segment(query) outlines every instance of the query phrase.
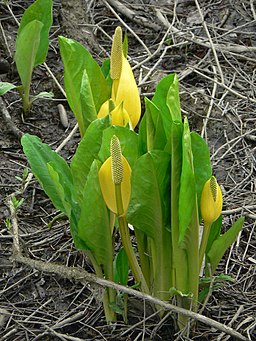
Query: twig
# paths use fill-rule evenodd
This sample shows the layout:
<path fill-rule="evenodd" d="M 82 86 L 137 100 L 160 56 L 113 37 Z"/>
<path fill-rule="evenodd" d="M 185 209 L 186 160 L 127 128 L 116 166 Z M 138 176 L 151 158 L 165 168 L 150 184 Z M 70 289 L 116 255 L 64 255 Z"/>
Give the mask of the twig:
<path fill-rule="evenodd" d="M 49 67 L 45 61 L 43 64 L 45 68 L 56 84 L 57 86 L 64 96 L 66 99 L 66 95 L 65 91 L 57 79 L 54 75 Z"/>
<path fill-rule="evenodd" d="M 206 33 L 209 40 L 209 43 L 211 47 L 215 60 L 219 72 L 221 79 L 221 81 L 224 85 L 224 78 L 223 74 L 219 61 L 217 53 L 210 34 L 206 23 L 204 19 L 204 17 L 199 4 L 197 0 L 195 0 L 196 5 L 200 16 L 202 21 L 202 23 Z"/>
<path fill-rule="evenodd" d="M 243 305 L 241 305 L 237 311 L 236 313 L 228 324 L 228 326 L 231 326 L 233 323 L 244 309 Z M 222 333 L 218 336 L 217 341 L 219 341 L 223 340 L 223 338 L 225 335 L 226 334 Z M 226 339 L 227 340 L 229 337 L 226 338 Z"/>
<path fill-rule="evenodd" d="M 24 133 L 16 126 L 12 120 L 10 115 L 2 98 L 0 96 L 0 111 L 2 115 L 4 121 L 6 125 L 7 129 L 9 129 L 14 135 L 16 137 L 19 139 L 21 138 Z"/>
<path fill-rule="evenodd" d="M 154 21 L 149 21 L 148 19 L 141 16 L 138 16 L 135 12 L 128 8 L 122 3 L 119 2 L 121 1 L 113 0 L 107 0 L 109 1 L 103 0 L 103 2 L 106 6 L 106 3 L 110 4 L 114 7 L 121 13 L 131 20 L 137 23 L 137 24 L 141 24 L 148 28 L 152 29 L 155 31 L 161 31 L 161 26 L 156 24 Z"/>
<path fill-rule="evenodd" d="M 234 53 L 239 53 L 242 59 L 244 53 L 252 53 L 256 51 L 256 47 L 252 46 L 235 45 L 227 44 L 216 44 L 212 42 L 212 45 L 204 40 L 204 39 L 179 30 L 172 25 L 171 32 L 177 36 L 188 42 L 193 42 L 199 45 L 212 49 L 213 46 L 216 51 Z M 151 21 L 144 17 L 136 15 L 136 12 L 128 8 L 122 3 L 116 0 L 105 0 L 103 1 L 106 5 L 106 2 L 110 4 L 118 10 L 122 14 L 126 16 L 129 19 L 138 24 L 148 28 L 152 29 L 157 32 L 161 31 L 162 27 L 169 28 L 169 22 L 166 20 L 160 20 L 160 12 L 163 19 L 163 16 L 161 12 L 158 8 L 154 8 L 156 15 L 159 20 L 159 24 L 156 24 L 154 20 Z M 253 12 L 253 0 L 250 0 L 252 12 Z"/>
<path fill-rule="evenodd" d="M 213 327 L 227 334 L 237 338 L 242 341 L 246 341 L 249 339 L 232 329 L 232 328 L 199 314 L 160 300 L 149 295 L 104 279 L 96 277 L 94 274 L 90 274 L 85 270 L 73 267 L 69 267 L 53 263 L 48 263 L 38 260 L 36 260 L 23 256 L 20 248 L 18 235 L 19 235 L 16 212 L 10 198 L 9 202 L 9 206 L 11 213 L 11 219 L 13 230 L 13 260 L 17 262 L 25 264 L 37 270 L 58 275 L 64 278 L 72 280 L 73 279 L 80 282 L 81 284 L 86 285 L 89 283 L 94 283 L 102 287 L 112 288 L 116 290 L 133 296 L 159 306 L 166 310 L 172 311 L 176 313 L 182 314 L 196 320 Z"/>
<path fill-rule="evenodd" d="M 78 128 L 78 123 L 76 123 L 76 124 L 72 130 L 69 134 L 61 143 L 55 150 L 56 153 L 59 153 L 60 151 L 67 143 L 74 135 L 77 132 Z"/>
<path fill-rule="evenodd" d="M 138 63 L 135 64 L 137 65 L 132 68 L 134 70 L 136 69 L 150 60 L 157 55 L 163 46 L 167 36 L 170 30 L 170 28 L 168 28 L 163 37 L 158 45 L 157 49 L 151 54 L 152 55 L 147 56 L 147 58 Z"/>
<path fill-rule="evenodd" d="M 11 220 L 13 228 L 14 247 L 13 258 L 16 262 L 22 263 L 40 271 L 55 274 L 67 279 L 79 281 L 81 284 L 86 285 L 89 283 L 94 283 L 102 287 L 107 287 L 136 297 L 140 299 L 145 300 L 153 304 L 160 306 L 165 310 L 170 310 L 176 313 L 182 314 L 205 324 L 209 325 L 242 341 L 247 341 L 248 339 L 231 328 L 211 319 L 199 314 L 160 300 L 149 295 L 104 279 L 95 276 L 82 269 L 74 268 L 53 263 L 49 263 L 24 257 L 21 253 L 18 236 L 18 224 L 15 209 L 13 212 L 12 203 L 13 202 L 9 201 L 9 206 L 12 213 Z"/>
<path fill-rule="evenodd" d="M 162 301 L 149 295 L 143 293 L 135 290 L 98 277 L 83 270 L 76 268 L 72 268 L 57 264 L 53 263 L 47 263 L 37 260 L 35 260 L 16 254 L 15 258 L 14 256 L 15 261 L 25 264 L 37 270 L 49 273 L 56 274 L 64 278 L 72 280 L 73 279 L 80 282 L 81 284 L 86 285 L 89 283 L 94 283 L 102 287 L 106 287 L 114 289 L 121 292 L 126 293 L 139 299 L 145 300 L 153 304 L 160 306 L 165 310 L 170 310 L 176 313 L 179 313 L 201 322 L 225 333 L 237 338 L 240 340 L 248 341 L 246 340 L 250 340 L 231 328 L 223 324 L 213 320 L 205 316 L 199 314 L 176 306 Z"/>
<path fill-rule="evenodd" d="M 191 67 L 190 69 L 191 69 L 196 73 L 209 80 L 213 81 L 219 85 L 226 89 L 233 94 L 238 97 L 242 99 L 247 100 L 253 103 L 256 103 L 256 99 L 246 96 L 245 96 L 234 90 L 228 86 L 217 80 L 213 79 L 210 77 L 204 74 L 198 70 L 194 68 Z"/>
<path fill-rule="evenodd" d="M 145 44 L 132 29 L 128 26 L 116 12 L 109 4 L 108 2 L 114 2 L 112 1 L 114 0 L 110 1 L 103 0 L 103 2 L 111 11 L 117 18 L 122 24 L 123 26 L 127 28 L 140 43 L 142 45 L 149 55 L 151 55 L 152 54 L 148 48 Z"/>
<path fill-rule="evenodd" d="M 210 102 L 206 117 L 203 121 L 203 125 L 201 133 L 201 137 L 207 136 L 206 135 L 206 127 L 212 110 L 214 103 L 216 93 L 217 89 L 217 85 L 216 80 L 217 80 L 216 73 L 216 68 L 213 64 L 212 66 L 214 75 L 214 80 L 212 93 Z"/>
<path fill-rule="evenodd" d="M 242 138 L 243 138 L 247 135 L 252 133 L 252 132 L 256 131 L 256 129 L 254 129 L 252 130 L 234 138 L 227 142 L 228 143 L 223 144 L 212 154 L 211 159 L 211 160 L 215 159 L 216 155 L 224 148 L 228 146 L 232 143 L 233 143 L 231 147 L 220 157 L 217 159 L 216 164 L 220 162 L 229 152 L 236 144 L 240 142 Z"/>
<path fill-rule="evenodd" d="M 252 13 L 254 20 L 256 20 L 256 15 L 254 5 L 254 0 L 250 0 L 250 4 Z"/>
<path fill-rule="evenodd" d="M 6 37 L 1 21 L 0 22 L 0 28 L 3 36 L 4 42 L 5 44 L 10 57 L 12 57 L 12 54 L 8 44 L 8 42 L 6 38 Z"/>

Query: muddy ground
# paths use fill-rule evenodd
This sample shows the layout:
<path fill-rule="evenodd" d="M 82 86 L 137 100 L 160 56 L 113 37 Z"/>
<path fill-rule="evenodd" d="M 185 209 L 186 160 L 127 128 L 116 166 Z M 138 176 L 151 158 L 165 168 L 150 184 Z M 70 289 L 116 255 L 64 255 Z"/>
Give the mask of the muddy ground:
<path fill-rule="evenodd" d="M 256 246 L 255 228 L 256 220 L 256 182 L 255 178 L 256 164 L 256 75 L 255 71 L 256 39 L 256 6 L 253 1 L 193 1 L 189 0 L 165 1 L 78 1 L 55 1 L 53 8 L 54 20 L 50 35 L 50 47 L 46 62 L 49 69 L 44 66 L 37 67 L 33 75 L 32 92 L 51 91 L 55 94 L 52 100 L 38 100 L 27 117 L 22 118 L 21 102 L 16 91 L 11 91 L 2 97 L 0 105 L 0 327 L 0 340 L 226 340 L 235 338 L 208 324 L 197 323 L 193 337 L 175 334 L 171 313 L 163 320 L 144 309 L 145 305 L 136 298 L 130 299 L 127 325 L 120 318 L 115 326 L 106 326 L 100 299 L 100 291 L 95 285 L 80 282 L 41 270 L 18 259 L 13 263 L 13 227 L 8 224 L 17 221 L 22 254 L 29 259 L 81 268 L 92 271 L 85 255 L 74 248 L 67 221 L 59 220 L 49 229 L 48 224 L 58 213 L 44 194 L 36 180 L 32 179 L 24 191 L 22 177 L 28 164 L 20 146 L 20 135 L 25 132 L 36 134 L 55 149 L 70 134 L 76 123 L 62 92 L 51 75 L 50 70 L 59 82 L 63 86 L 63 72 L 57 39 L 58 35 L 64 35 L 82 42 L 100 63 L 109 55 L 112 35 L 116 26 L 121 25 L 129 34 L 129 56 L 141 89 L 141 95 L 151 97 L 157 83 L 162 77 L 174 71 L 179 76 L 182 113 L 188 117 L 191 128 L 206 138 L 211 151 L 213 171 L 222 187 L 224 198 L 224 231 L 241 215 L 245 216 L 245 224 L 237 240 L 222 260 L 217 272 L 232 276 L 235 282 L 228 282 L 214 290 L 202 313 L 206 316 L 228 326 L 250 340 L 256 340 L 256 290 L 255 286 Z M 32 1 L 0 1 L 0 80 L 20 84 L 13 60 L 18 20 Z M 80 138 L 77 131 L 66 143 L 60 154 L 70 161 Z M 14 218 L 10 211 L 9 198 L 14 193 L 24 200 Z M 57 108 L 57 104 L 63 104 L 67 111 L 69 125 L 65 129 L 61 123 Z"/>

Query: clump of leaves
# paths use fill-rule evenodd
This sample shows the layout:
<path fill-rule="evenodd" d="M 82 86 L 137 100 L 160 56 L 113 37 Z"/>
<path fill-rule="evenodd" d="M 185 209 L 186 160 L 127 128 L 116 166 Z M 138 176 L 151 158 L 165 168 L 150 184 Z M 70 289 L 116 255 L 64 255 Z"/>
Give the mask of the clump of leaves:
<path fill-rule="evenodd" d="M 191 131 L 186 117 L 182 119 L 180 105 L 177 74 L 171 74 L 160 80 L 152 100 L 145 98 L 145 112 L 140 122 L 138 133 L 133 130 L 140 119 L 139 93 L 130 66 L 126 57 L 127 53 L 123 51 L 121 29 L 117 28 L 114 37 L 110 61 L 104 62 L 100 68 L 87 50 L 77 42 L 63 37 L 58 38 L 65 71 L 64 78 L 68 101 L 77 119 L 80 128 L 81 140 L 71 161 L 70 165 L 37 137 L 26 134 L 22 137 L 22 145 L 33 172 L 57 209 L 64 213 L 70 221 L 70 228 L 76 247 L 86 252 L 90 258 L 97 276 L 126 285 L 128 279 L 127 272 L 128 264 L 135 282 L 140 290 L 163 300 L 168 300 L 175 294 L 178 306 L 197 311 L 199 298 L 199 279 L 203 258 L 206 264 L 204 274 L 206 278 L 210 277 L 208 271 L 213 275 L 226 249 L 232 244 L 243 225 L 243 218 L 239 218 L 222 236 L 221 229 L 222 194 L 217 180 L 213 177 L 208 146 L 201 136 Z M 103 300 L 107 322 L 115 321 L 117 312 L 122 308 L 126 319 L 126 297 L 121 298 L 114 290 L 107 288 L 104 293 Z M 133 225 L 139 257 L 132 246 L 131 242 L 129 224 Z M 178 318 L 178 325 L 181 330 L 187 325 L 187 317 L 180 314 Z M 117 229 L 121 237 L 120 250 L 113 242 Z M 200 224 L 204 221 L 203 239 L 199 238 Z M 209 280 L 204 284 L 209 286 Z"/>

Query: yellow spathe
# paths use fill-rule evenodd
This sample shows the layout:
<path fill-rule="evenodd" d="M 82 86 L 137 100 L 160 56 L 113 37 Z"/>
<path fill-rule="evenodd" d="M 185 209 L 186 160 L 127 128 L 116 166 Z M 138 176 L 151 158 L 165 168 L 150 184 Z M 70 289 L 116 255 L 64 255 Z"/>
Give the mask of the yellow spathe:
<path fill-rule="evenodd" d="M 106 101 L 102 104 L 100 109 L 97 115 L 98 118 L 102 118 L 106 116 L 110 113 L 109 110 L 109 100 Z"/>
<path fill-rule="evenodd" d="M 204 222 L 211 225 L 213 222 L 217 220 L 220 215 L 222 211 L 222 193 L 220 187 L 217 182 L 215 177 L 213 176 L 208 180 L 207 180 L 203 188 L 200 205 L 201 215 L 204 220 Z"/>
<path fill-rule="evenodd" d="M 117 105 L 113 111 L 111 111 L 111 117 L 112 125 L 121 126 L 126 126 L 130 121 L 129 115 L 128 114 L 123 105 L 123 102 L 121 102 L 118 106 Z"/>
<path fill-rule="evenodd" d="M 117 214 L 116 198 L 115 193 L 115 185 L 112 178 L 112 157 L 109 157 L 102 165 L 99 171 L 99 178 L 102 194 L 105 202 L 108 207 L 113 213 Z M 121 193 L 123 205 L 124 213 L 126 212 L 129 204 L 131 193 L 131 169 L 129 164 L 125 157 L 122 154 L 123 172 L 123 177 L 121 185 Z"/>
<path fill-rule="evenodd" d="M 137 85 L 135 81 L 133 73 L 131 68 L 126 58 L 122 54 L 122 65 L 121 74 L 119 79 L 114 79 L 112 86 L 112 97 L 117 106 L 123 101 L 124 108 L 127 112 L 129 116 L 131 124 L 134 129 L 138 123 L 141 115 L 141 108 L 140 97 Z"/>
<path fill-rule="evenodd" d="M 123 102 L 122 102 L 117 106 L 116 107 L 112 99 L 105 101 L 102 105 L 98 114 L 97 117 L 100 118 L 107 116 L 109 114 L 110 114 L 111 120 L 112 125 L 121 126 L 125 126 L 129 123 L 131 125 L 130 119 L 128 114 L 123 105 Z M 113 107 L 114 106 L 115 106 L 112 111 L 111 109 L 110 111 L 110 100 Z"/>
<path fill-rule="evenodd" d="M 138 123 L 140 118 L 141 112 L 141 108 L 140 97 L 138 89 L 132 70 L 128 61 L 125 57 L 123 53 L 122 46 L 122 31 L 121 27 L 117 27 L 114 34 L 111 52 L 110 63 L 110 74 L 113 81 L 112 86 L 112 93 L 111 97 L 118 107 L 123 101 L 124 108 L 127 112 L 129 116 L 132 127 L 133 129 Z"/>

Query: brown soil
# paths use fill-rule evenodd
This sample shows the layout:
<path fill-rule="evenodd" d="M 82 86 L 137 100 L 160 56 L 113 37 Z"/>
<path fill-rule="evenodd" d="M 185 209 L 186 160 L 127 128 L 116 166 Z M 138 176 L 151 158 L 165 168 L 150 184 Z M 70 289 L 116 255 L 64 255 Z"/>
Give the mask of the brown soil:
<path fill-rule="evenodd" d="M 83 43 L 100 63 L 109 54 L 113 30 L 118 24 L 127 30 L 129 38 L 129 56 L 140 86 L 142 96 L 151 97 L 157 83 L 162 77 L 174 71 L 179 75 L 182 113 L 188 117 L 191 129 L 203 134 L 211 149 L 213 171 L 222 187 L 224 198 L 223 222 L 225 230 L 241 215 L 245 216 L 245 223 L 241 234 L 221 262 L 217 272 L 232 276 L 235 280 L 215 289 L 204 309 L 203 314 L 230 327 L 250 340 L 256 340 L 256 290 L 255 285 L 256 243 L 255 232 L 256 210 L 255 179 L 256 163 L 255 159 L 256 137 L 256 93 L 255 66 L 256 40 L 256 9 L 252 1 L 200 1 L 200 11 L 206 21 L 202 21 L 195 1 L 87 1 L 56 1 L 54 3 L 54 21 L 50 36 L 51 42 L 46 62 L 59 82 L 63 83 L 63 69 L 60 58 L 57 36 L 61 34 L 78 40 Z M 175 334 L 171 313 L 162 321 L 145 308 L 142 302 L 134 298 L 129 301 L 128 325 L 123 323 L 121 316 L 116 325 L 106 326 L 98 287 L 42 271 L 17 261 L 13 262 L 13 234 L 8 222 L 11 217 L 9 201 L 13 192 L 20 193 L 16 197 L 24 200 L 17 213 L 17 218 L 22 254 L 32 259 L 86 269 L 92 271 L 85 255 L 75 249 L 71 238 L 68 221 L 58 220 L 51 229 L 46 225 L 58 214 L 34 178 L 23 192 L 21 179 L 28 164 L 20 146 L 20 132 L 28 132 L 38 135 L 54 149 L 68 136 L 76 122 L 62 93 L 45 67 L 40 65 L 33 74 L 32 92 L 53 91 L 54 100 L 38 100 L 27 117 L 22 120 L 22 108 L 17 92 L 11 91 L 1 98 L 0 143 L 0 340 L 227 340 L 233 338 L 208 325 L 198 323 L 192 338 L 182 335 Z M 20 84 L 13 60 L 17 27 L 13 14 L 19 21 L 24 10 L 32 1 L 9 1 L 9 8 L 0 1 L 0 80 Z M 78 131 L 65 145 L 60 153 L 68 160 L 72 157 L 79 139 Z M 69 123 L 67 130 L 61 124 L 57 107 L 61 103 L 66 107 Z M 6 111 L 11 115 L 11 121 L 6 118 Z"/>

